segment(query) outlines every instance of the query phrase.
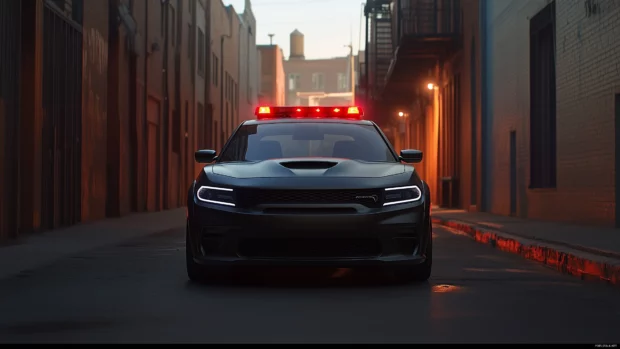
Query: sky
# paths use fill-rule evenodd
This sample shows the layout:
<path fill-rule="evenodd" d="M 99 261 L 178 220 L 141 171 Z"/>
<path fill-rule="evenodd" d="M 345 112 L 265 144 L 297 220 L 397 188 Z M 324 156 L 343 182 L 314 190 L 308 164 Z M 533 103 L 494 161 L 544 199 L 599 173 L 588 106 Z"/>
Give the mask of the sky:
<path fill-rule="evenodd" d="M 289 54 L 290 33 L 297 29 L 304 34 L 305 59 L 329 58 L 349 55 L 348 45 L 353 41 L 354 52 L 357 53 L 361 42 L 363 47 L 363 33 L 364 35 L 362 0 L 252 0 L 252 9 L 257 21 L 257 44 L 269 44 L 270 40 L 268 34 L 274 34 L 273 43 L 278 45 L 283 49 L 285 57 L 288 58 Z M 245 0 L 222 0 L 225 5 L 233 5 L 237 12 L 243 12 Z M 360 38 L 360 25 L 362 30 Z"/>

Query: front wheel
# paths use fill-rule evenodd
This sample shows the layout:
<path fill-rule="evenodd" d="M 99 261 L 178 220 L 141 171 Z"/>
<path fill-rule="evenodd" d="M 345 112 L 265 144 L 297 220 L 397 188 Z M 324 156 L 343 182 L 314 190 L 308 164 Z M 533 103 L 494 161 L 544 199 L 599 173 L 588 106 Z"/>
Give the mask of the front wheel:
<path fill-rule="evenodd" d="M 432 228 L 430 228 L 429 237 L 429 241 L 427 245 L 425 251 L 426 258 L 424 262 L 418 265 L 407 267 L 400 267 L 395 270 L 395 277 L 397 281 L 402 283 L 421 282 L 426 282 L 430 278 L 432 271 L 432 254 L 433 250 L 432 237 Z"/>
<path fill-rule="evenodd" d="M 186 269 L 188 277 L 192 282 L 201 283 L 206 283 L 212 280 L 215 276 L 215 272 L 209 268 L 199 264 L 194 261 L 193 250 L 192 252 L 189 230 L 189 228 L 186 228 L 186 249 L 185 253 L 186 257 Z"/>

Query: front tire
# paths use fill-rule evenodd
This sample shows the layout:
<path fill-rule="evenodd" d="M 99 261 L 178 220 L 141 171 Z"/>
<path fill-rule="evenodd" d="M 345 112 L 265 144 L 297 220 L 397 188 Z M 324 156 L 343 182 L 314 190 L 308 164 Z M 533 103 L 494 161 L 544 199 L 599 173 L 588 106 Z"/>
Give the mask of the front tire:
<path fill-rule="evenodd" d="M 186 249 L 185 253 L 186 257 L 186 269 L 188 277 L 192 282 L 204 284 L 211 280 L 214 273 L 208 268 L 195 262 L 193 253 L 191 245 L 191 240 L 189 232 L 189 227 L 186 227 Z"/>
<path fill-rule="evenodd" d="M 429 241 L 426 246 L 425 252 L 426 258 L 424 262 L 418 265 L 407 267 L 398 268 L 395 272 L 395 276 L 396 280 L 400 283 L 425 282 L 429 279 L 432 273 L 432 255 L 433 251 L 432 234 L 432 227 L 429 223 Z"/>

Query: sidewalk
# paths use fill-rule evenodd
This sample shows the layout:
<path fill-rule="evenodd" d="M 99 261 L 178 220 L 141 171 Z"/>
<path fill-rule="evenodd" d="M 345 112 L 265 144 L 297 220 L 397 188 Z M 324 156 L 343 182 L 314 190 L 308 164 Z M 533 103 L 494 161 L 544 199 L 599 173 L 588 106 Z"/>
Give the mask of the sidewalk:
<path fill-rule="evenodd" d="M 15 243 L 0 247 L 0 279 L 49 264 L 59 259 L 100 247 L 117 244 L 123 241 L 173 229 L 182 229 L 185 224 L 185 207 L 168 211 L 149 213 L 133 214 L 119 218 L 112 218 L 31 235 Z"/>
<path fill-rule="evenodd" d="M 433 224 L 451 228 L 452 232 L 464 233 L 481 243 L 490 245 L 501 250 L 521 255 L 522 257 L 545 264 L 561 272 L 573 275 L 585 279 L 596 279 L 620 286 L 620 229 L 583 226 L 551 222 L 544 222 L 482 213 L 457 210 L 433 209 Z"/>

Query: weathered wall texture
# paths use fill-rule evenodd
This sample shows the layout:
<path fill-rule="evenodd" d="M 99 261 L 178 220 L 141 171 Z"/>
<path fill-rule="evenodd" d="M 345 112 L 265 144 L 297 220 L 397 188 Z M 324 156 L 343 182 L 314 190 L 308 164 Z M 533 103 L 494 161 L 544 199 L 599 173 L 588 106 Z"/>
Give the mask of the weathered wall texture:
<path fill-rule="evenodd" d="M 107 171 L 106 167 L 107 135 L 107 96 L 108 52 L 108 2 L 93 0 L 84 0 L 84 6 L 82 98 L 83 107 L 82 120 L 82 221 L 100 219 L 106 217 L 106 195 Z"/>
<path fill-rule="evenodd" d="M 197 165 L 192 157 L 196 147 L 197 107 L 200 102 L 203 114 L 212 116 L 206 143 L 221 146 L 239 121 L 240 91 L 244 91 L 244 108 L 254 102 L 258 79 L 257 52 L 251 53 L 255 38 L 246 36 L 243 69 L 239 58 L 241 54 L 240 33 L 255 29 L 255 22 L 247 0 L 243 26 L 234 8 L 224 6 L 221 1 L 191 0 L 171 0 L 165 3 L 149 0 L 86 0 L 82 3 L 69 0 L 46 1 L 42 0 L 5 1 L 1 9 L 14 8 L 3 13 L 0 23 L 18 33 L 16 41 L 0 43 L 0 52 L 12 51 L 15 61 L 3 62 L 2 69 L 11 71 L 15 76 L 3 73 L 0 88 L 0 135 L 11 134 L 13 138 L 2 137 L 0 147 L 1 188 L 0 209 L 0 240 L 22 233 L 70 225 L 80 222 L 125 215 L 130 212 L 155 211 L 184 205 L 188 186 L 196 175 Z M 14 178 L 18 170 L 6 171 L 7 166 L 16 163 L 17 156 L 7 157 L 9 146 L 19 149 L 19 181 Z M 198 41 L 196 25 L 203 29 L 202 42 Z M 205 67 L 200 75 L 196 69 L 199 63 Z M 225 58 L 215 64 L 212 55 Z M 215 112 L 208 112 L 210 103 L 215 105 Z M 14 190 L 9 193 L 6 185 L 12 185 Z M 130 13 L 125 18 L 119 13 Z"/>
<path fill-rule="evenodd" d="M 239 33 L 240 38 L 239 43 L 239 101 L 239 118 L 238 122 L 254 118 L 254 109 L 257 105 L 258 83 L 258 54 L 256 46 L 256 20 L 252 11 L 250 1 L 246 0 L 245 4 L 244 11 L 240 16 L 242 21 Z"/>
<path fill-rule="evenodd" d="M 517 131 L 517 214 L 523 217 L 611 225 L 615 220 L 614 133 L 614 94 L 620 93 L 620 73 L 618 66 L 620 55 L 620 3 L 614 0 L 595 1 L 599 6 L 599 12 L 588 17 L 587 9 L 581 1 L 556 1 L 556 31 L 555 38 L 557 101 L 557 186 L 552 189 L 529 189 L 530 177 L 530 138 L 529 19 L 547 5 L 548 0 L 491 0 L 486 2 L 487 8 L 488 66 L 488 96 L 491 137 L 488 184 L 490 200 L 489 207 L 492 212 L 506 215 L 510 213 L 509 172 L 509 131 Z"/>
<path fill-rule="evenodd" d="M 261 74 L 260 75 L 260 86 L 261 104 L 272 105 L 277 106 L 286 105 L 286 79 L 284 71 L 284 64 L 282 51 L 280 47 L 276 45 L 259 45 Z"/>

